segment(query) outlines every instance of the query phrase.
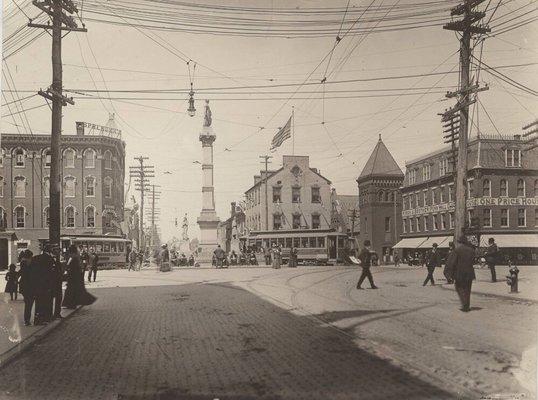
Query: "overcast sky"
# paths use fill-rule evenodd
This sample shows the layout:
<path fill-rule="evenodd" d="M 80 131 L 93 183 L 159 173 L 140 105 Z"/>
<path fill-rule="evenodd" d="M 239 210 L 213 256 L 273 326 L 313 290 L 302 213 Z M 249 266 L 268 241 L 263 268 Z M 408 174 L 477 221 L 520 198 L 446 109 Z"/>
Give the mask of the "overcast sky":
<path fill-rule="evenodd" d="M 192 162 L 201 159 L 201 146 L 198 138 L 203 122 L 204 97 L 210 98 L 215 133 L 215 177 L 217 212 L 222 220 L 229 216 L 230 201 L 240 201 L 261 166 L 258 156 L 268 153 L 272 136 L 286 122 L 295 106 L 295 155 L 310 155 L 310 164 L 332 181 L 339 194 L 357 194 L 356 179 L 380 135 L 403 170 L 406 161 L 443 145 L 439 113 L 452 104 L 442 93 L 458 84 L 458 74 L 325 85 L 325 101 L 320 85 L 305 86 L 288 102 L 284 101 L 297 87 L 282 87 L 278 100 L 251 100 L 260 89 L 244 90 L 253 94 L 225 95 L 195 94 L 197 115 L 191 118 L 186 115 L 187 97 L 183 94 L 156 94 L 157 100 L 133 101 L 133 105 L 118 100 L 76 99 L 76 105 L 64 108 L 63 132 L 74 135 L 76 121 L 106 124 L 109 112 L 117 112 L 117 125 L 122 129 L 127 151 L 126 165 L 134 165 L 133 156 L 146 155 L 156 170 L 155 183 L 161 185 L 161 226 L 164 239 L 181 234 L 173 225 L 173 219 L 187 213 L 191 224 L 190 237 L 197 236 L 196 220 L 201 208 L 201 165 Z M 99 89 L 189 89 L 189 72 L 186 63 L 176 54 L 183 54 L 197 63 L 193 89 L 303 82 L 336 43 L 334 37 L 301 39 L 236 37 L 170 32 L 155 32 L 130 26 L 118 26 L 85 20 L 88 33 L 71 33 L 63 40 L 64 88 L 84 90 Z M 443 29 L 439 25 L 420 29 L 345 37 L 336 48 L 327 71 L 331 71 L 345 57 L 346 62 L 329 77 L 329 81 L 457 71 L 459 43 L 454 33 Z M 483 133 L 517 134 L 521 132 L 521 126 L 536 119 L 537 99 L 481 71 L 480 80 L 489 84 L 490 89 L 479 97 L 495 126 L 480 107 L 475 121 Z M 536 44 L 537 30 L 534 23 L 485 40 L 481 59 L 490 66 L 534 64 L 538 61 Z M 18 91 L 34 91 L 51 83 L 50 37 L 45 35 L 6 60 Z M 228 5 L 266 7 L 346 7 L 348 0 L 320 1 L 227 1 Z M 393 88 L 428 88 L 434 85 L 440 88 L 418 90 L 421 94 L 386 97 L 360 97 L 341 99 L 327 99 L 338 94 L 330 90 L 377 89 L 376 95 Z M 510 78 L 538 90 L 536 64 L 499 69 Z M 50 133 L 50 112 L 47 106 L 26 111 L 33 132 Z M 4 17 L 12 15 L 3 26 L 4 39 L 27 20 L 9 0 L 3 4 Z M 526 0 L 507 0 L 498 8 L 497 17 L 529 4 L 528 12 L 536 13 L 536 3 Z M 19 118 L 5 117 L 10 111 L 3 105 L 1 132 L 18 133 Z M 272 168 L 279 168 L 283 154 L 292 154 L 292 140 L 288 141 L 274 153 Z M 29 0 L 18 0 L 17 4 L 31 17 L 39 13 Z M 328 59 L 311 76 L 308 82 L 318 82 L 323 78 Z M 45 100 L 37 96 L 23 102 L 25 109 L 43 105 Z M 384 6 L 419 1 L 377 1 Z M 349 7 L 366 5 L 372 2 L 352 0 Z M 164 40 L 176 49 L 168 52 L 163 46 Z M 7 93 L 1 104 L 12 101 L 11 94 Z M 224 4 L 220 2 L 203 1 L 207 4 Z M 114 92 L 113 97 L 128 96 Z M 1 89 L 7 89 L 4 77 Z M 20 98 L 32 94 L 21 92 Z"/>

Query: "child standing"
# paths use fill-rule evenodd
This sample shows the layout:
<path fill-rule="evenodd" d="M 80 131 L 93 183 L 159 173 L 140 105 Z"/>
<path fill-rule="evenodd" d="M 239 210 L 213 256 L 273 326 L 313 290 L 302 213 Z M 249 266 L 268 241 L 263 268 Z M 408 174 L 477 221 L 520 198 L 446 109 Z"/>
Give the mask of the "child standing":
<path fill-rule="evenodd" d="M 18 288 L 18 282 L 19 274 L 20 273 L 16 272 L 16 268 L 15 264 L 11 264 L 9 267 L 9 271 L 7 272 L 5 276 L 5 280 L 7 281 L 5 289 L 5 292 L 10 294 L 11 301 L 12 300 L 17 300 Z"/>

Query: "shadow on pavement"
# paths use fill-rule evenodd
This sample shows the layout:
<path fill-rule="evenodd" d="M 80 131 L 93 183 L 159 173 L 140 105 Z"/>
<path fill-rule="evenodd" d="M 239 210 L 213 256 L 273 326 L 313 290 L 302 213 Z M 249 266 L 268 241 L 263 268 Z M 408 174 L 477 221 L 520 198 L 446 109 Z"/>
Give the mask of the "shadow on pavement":
<path fill-rule="evenodd" d="M 22 356 L 1 371 L 0 397 L 7 395 L 11 399 L 180 399 L 348 399 L 353 398 L 383 400 L 418 399 L 454 399 L 463 397 L 450 393 L 356 346 L 352 336 L 330 326 L 322 326 L 311 318 L 294 315 L 245 290 L 230 285 L 189 285 L 173 286 L 99 289 L 99 302 L 84 309 L 52 333 L 30 352 Z M 326 320 L 352 317 L 359 314 L 326 313 Z M 394 314 L 392 310 L 383 310 L 382 319 Z M 370 312 L 357 312 L 363 316 Z"/>

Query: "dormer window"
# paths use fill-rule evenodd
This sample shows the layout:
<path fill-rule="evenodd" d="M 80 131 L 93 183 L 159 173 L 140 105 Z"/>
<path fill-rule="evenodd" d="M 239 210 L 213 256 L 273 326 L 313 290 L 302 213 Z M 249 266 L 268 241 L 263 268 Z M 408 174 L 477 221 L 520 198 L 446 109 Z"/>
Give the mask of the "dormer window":
<path fill-rule="evenodd" d="M 507 167 L 521 167 L 521 151 L 518 149 L 506 149 L 505 152 L 505 163 Z"/>

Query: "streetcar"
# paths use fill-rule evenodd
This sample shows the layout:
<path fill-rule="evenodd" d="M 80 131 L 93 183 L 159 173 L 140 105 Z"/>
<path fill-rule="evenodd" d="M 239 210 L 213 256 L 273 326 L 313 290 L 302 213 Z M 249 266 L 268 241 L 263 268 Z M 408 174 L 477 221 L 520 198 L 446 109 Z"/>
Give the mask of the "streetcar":
<path fill-rule="evenodd" d="M 314 229 L 296 229 L 294 230 L 260 231 L 251 231 L 245 239 L 245 245 L 259 254 L 263 253 L 263 249 L 270 249 L 274 244 L 280 246 L 282 250 L 282 259 L 284 263 L 289 262 L 290 250 L 293 246 L 297 251 L 297 262 L 303 264 L 334 264 L 346 262 L 349 252 L 350 246 L 350 242 L 347 234 L 337 232 L 333 230 Z"/>
<path fill-rule="evenodd" d="M 61 243 L 61 250 L 65 255 L 70 245 L 75 245 L 80 248 L 81 246 L 88 251 L 93 248 L 98 256 L 98 265 L 107 268 L 124 267 L 127 265 L 128 255 L 132 247 L 132 241 L 119 236 L 97 235 L 63 235 L 60 237 Z"/>

